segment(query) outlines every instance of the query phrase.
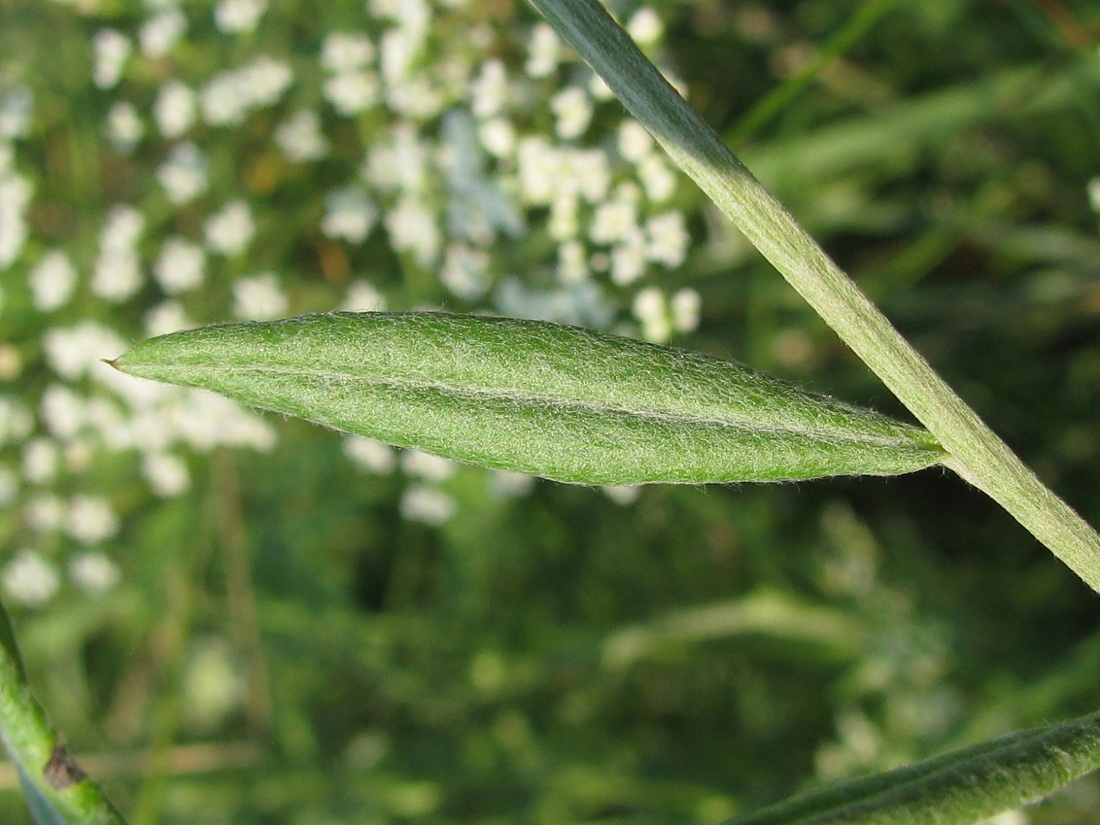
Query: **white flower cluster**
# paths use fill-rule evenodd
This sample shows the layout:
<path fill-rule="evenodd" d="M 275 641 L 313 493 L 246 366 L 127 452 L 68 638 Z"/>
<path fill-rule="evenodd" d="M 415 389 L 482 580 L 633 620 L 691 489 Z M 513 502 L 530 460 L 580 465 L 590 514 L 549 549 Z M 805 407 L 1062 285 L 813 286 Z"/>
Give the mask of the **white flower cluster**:
<path fill-rule="evenodd" d="M 648 133 L 627 117 L 545 22 L 502 28 L 462 9 L 469 0 L 366 0 L 367 14 L 334 31 L 315 27 L 288 49 L 283 8 L 266 0 L 218 0 L 210 5 L 147 0 L 143 19 L 116 18 L 93 33 L 86 82 L 90 99 L 101 100 L 108 206 L 82 223 L 83 240 L 68 242 L 57 232 L 32 240 L 28 217 L 35 191 L 54 184 L 20 173 L 16 155 L 34 125 L 34 97 L 20 85 L 0 91 L 0 270 L 17 269 L 15 283 L 42 319 L 39 352 L 0 346 L 0 377 L 18 377 L 27 358 L 40 358 L 47 381 L 34 399 L 0 395 L 0 442 L 12 458 L 0 458 L 0 502 L 22 513 L 30 533 L 0 571 L 0 587 L 25 606 L 46 603 L 67 579 L 87 594 L 109 590 L 120 573 L 105 553 L 126 515 L 108 490 L 93 497 L 81 492 L 81 478 L 94 482 L 98 451 L 129 452 L 152 497 L 185 496 L 200 456 L 221 444 L 268 451 L 276 440 L 272 423 L 216 395 L 133 380 L 101 364 L 141 338 L 216 320 L 277 318 L 318 302 L 358 312 L 383 309 L 387 301 L 367 276 L 359 247 L 386 246 L 409 282 L 474 308 L 607 328 L 632 312 L 631 328 L 658 342 L 698 324 L 700 297 L 690 288 L 668 293 L 655 284 L 661 272 L 683 264 L 690 240 L 686 218 L 673 205 L 676 175 Z M 350 436 L 343 445 L 350 462 L 372 474 L 402 471 L 410 483 L 399 508 L 406 517 L 438 526 L 459 509 L 449 490 L 453 464 Z M 643 9 L 627 20 L 632 33 L 649 53 L 659 52 L 663 31 L 657 15 Z M 532 484 L 526 475 L 487 474 L 490 495 L 522 495 Z M 79 548 L 66 564 L 55 556 L 50 533 Z M 425 297 L 397 286 L 404 305 Z M 76 3 L 58 12 L 96 16 Z M 307 272 L 310 280 L 291 281 L 291 272 Z"/>
<path fill-rule="evenodd" d="M 288 63 L 264 55 L 253 58 L 251 62 L 237 69 L 221 71 L 212 77 L 199 93 L 199 102 L 204 122 L 212 126 L 239 126 L 253 109 L 270 106 L 279 101 L 293 81 L 293 73 Z"/>

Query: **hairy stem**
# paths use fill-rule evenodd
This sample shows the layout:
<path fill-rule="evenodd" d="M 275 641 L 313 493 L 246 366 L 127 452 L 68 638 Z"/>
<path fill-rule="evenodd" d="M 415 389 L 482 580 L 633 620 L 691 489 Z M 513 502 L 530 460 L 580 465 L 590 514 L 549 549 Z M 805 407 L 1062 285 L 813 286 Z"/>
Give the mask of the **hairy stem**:
<path fill-rule="evenodd" d="M 1100 593 L 1100 535 L 1037 477 L 928 364 L 784 208 L 750 173 L 714 132 L 660 74 L 596 0 L 530 0 L 532 4 L 605 81 L 632 114 L 653 134 L 660 144 L 827 323 L 954 457 L 949 466 L 1000 504 L 1090 586 Z"/>

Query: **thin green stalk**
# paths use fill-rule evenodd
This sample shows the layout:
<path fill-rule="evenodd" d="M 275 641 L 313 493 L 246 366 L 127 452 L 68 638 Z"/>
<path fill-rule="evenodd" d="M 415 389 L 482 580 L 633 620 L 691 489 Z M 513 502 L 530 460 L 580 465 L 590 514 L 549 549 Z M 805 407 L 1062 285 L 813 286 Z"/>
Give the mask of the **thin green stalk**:
<path fill-rule="evenodd" d="M 826 322 L 953 455 L 946 464 L 1001 505 L 1091 587 L 1100 592 L 1100 536 L 1071 507 L 1050 491 L 956 394 L 720 140 L 718 136 L 673 89 L 596 0 L 531 0 L 532 5 L 547 18 L 559 34 L 592 66 L 630 111 Z"/>
<path fill-rule="evenodd" d="M 896 5 L 897 0 L 868 0 L 845 24 L 813 57 L 806 65 L 754 105 L 738 122 L 729 136 L 730 143 L 738 144 L 752 136 L 777 115 L 833 61 L 845 52 L 873 27 L 875 23 Z"/>

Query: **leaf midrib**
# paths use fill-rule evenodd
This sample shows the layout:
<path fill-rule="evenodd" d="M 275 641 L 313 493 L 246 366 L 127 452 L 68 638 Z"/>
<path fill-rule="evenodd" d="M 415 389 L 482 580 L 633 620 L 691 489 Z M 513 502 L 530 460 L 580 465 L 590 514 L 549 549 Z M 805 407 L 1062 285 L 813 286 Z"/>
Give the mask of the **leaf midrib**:
<path fill-rule="evenodd" d="M 716 426 L 749 433 L 769 433 L 811 437 L 836 442 L 862 443 L 888 446 L 906 444 L 934 453 L 936 448 L 902 434 L 894 435 L 862 433 L 857 434 L 835 429 L 775 425 L 748 418 L 724 418 L 671 410 L 636 408 L 531 392 L 516 392 L 505 388 L 485 387 L 472 387 L 431 380 L 411 380 L 392 377 L 380 377 L 328 370 L 266 365 L 221 365 L 218 370 L 224 372 L 248 373 L 338 380 L 345 383 L 354 382 L 397 389 L 429 389 L 456 396 L 510 401 L 517 404 L 528 403 L 598 413 L 618 413 L 666 423 L 683 423 Z M 192 370 L 195 365 L 181 364 L 161 364 L 168 369 Z"/>

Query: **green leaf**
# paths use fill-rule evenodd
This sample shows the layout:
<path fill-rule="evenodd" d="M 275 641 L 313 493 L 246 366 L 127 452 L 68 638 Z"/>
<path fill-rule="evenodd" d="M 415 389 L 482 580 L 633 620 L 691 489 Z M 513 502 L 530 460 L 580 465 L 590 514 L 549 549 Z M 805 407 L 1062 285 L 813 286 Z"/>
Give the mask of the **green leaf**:
<path fill-rule="evenodd" d="M 847 782 L 833 784 L 730 821 L 725 825 L 972 825 L 1004 811 L 1035 802 L 1073 780 L 1100 766 L 1100 713 L 1067 722 L 1045 726 L 995 739 L 903 768 Z"/>
<path fill-rule="evenodd" d="M 524 472 L 560 481 L 587 484 L 691 483 L 790 480 L 841 474 L 895 474 L 918 470 L 943 460 L 944 452 L 926 431 L 805 391 L 747 368 L 695 353 L 543 322 L 434 313 L 337 313 L 303 316 L 274 322 L 229 324 L 170 334 L 146 341 L 110 364 L 130 375 L 213 390 L 256 407 L 293 415 L 341 430 L 475 464 Z"/>
<path fill-rule="evenodd" d="M 71 756 L 49 724 L 44 711 L 29 691 L 6 613 L 0 604 L 0 620 L 6 628 L 0 650 L 0 739 L 9 758 L 16 768 L 28 807 L 38 825 L 123 825 L 123 819 L 95 783 L 89 780 Z"/>

